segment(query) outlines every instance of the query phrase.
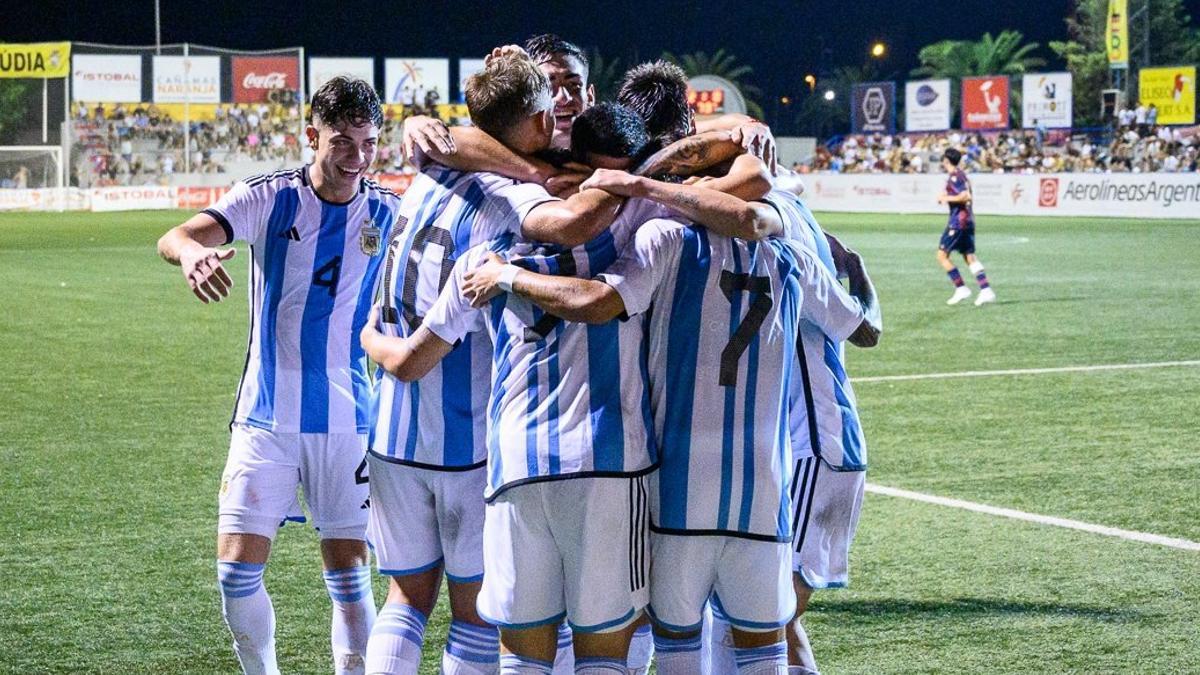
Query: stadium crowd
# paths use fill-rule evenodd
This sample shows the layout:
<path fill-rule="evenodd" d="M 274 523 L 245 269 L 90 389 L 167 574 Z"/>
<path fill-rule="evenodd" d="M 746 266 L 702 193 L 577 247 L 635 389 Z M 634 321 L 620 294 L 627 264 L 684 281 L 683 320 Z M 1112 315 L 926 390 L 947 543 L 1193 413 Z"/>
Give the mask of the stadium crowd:
<path fill-rule="evenodd" d="M 933 133 L 852 135 L 818 146 L 811 163 L 794 167 L 800 171 L 822 171 L 842 173 L 926 173 L 939 171 L 937 160 L 947 148 L 956 147 L 964 152 L 963 167 L 972 172 L 1007 173 L 1102 172 L 1169 172 L 1196 171 L 1200 144 L 1192 131 L 1131 121 L 1120 125 L 1107 143 L 1087 134 L 1068 134 L 1062 131 L 1022 130 L 983 134 L 954 131 Z"/>

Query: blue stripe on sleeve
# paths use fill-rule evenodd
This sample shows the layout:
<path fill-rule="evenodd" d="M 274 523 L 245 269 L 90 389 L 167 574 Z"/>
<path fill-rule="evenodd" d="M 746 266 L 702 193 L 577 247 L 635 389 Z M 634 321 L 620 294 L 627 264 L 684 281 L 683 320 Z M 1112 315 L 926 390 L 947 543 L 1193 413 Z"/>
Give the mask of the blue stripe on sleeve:
<path fill-rule="evenodd" d="M 315 284 L 310 285 L 302 317 L 300 346 L 301 354 L 301 402 L 300 433 L 328 433 L 329 379 L 327 371 L 327 350 L 330 320 L 335 306 L 338 279 L 328 271 L 321 276 L 334 284 L 328 287 Z M 313 265 L 313 276 L 325 266 L 341 259 L 344 253 L 348 207 L 332 205 L 322 202 L 320 227 Z M 340 270 L 340 263 L 330 268 Z"/>
<path fill-rule="evenodd" d="M 684 529 L 687 523 L 688 485 L 693 408 L 696 384 L 695 380 L 702 302 L 711 262 L 711 255 L 705 230 L 692 226 L 683 230 L 683 242 L 668 330 L 666 408 L 666 415 L 662 438 L 663 459 L 659 474 L 660 526 L 671 529 Z"/>
<path fill-rule="evenodd" d="M 299 196 L 296 188 L 286 188 L 276 193 L 264 240 L 262 269 L 263 275 L 263 289 L 261 313 L 259 324 L 259 366 L 257 396 L 248 418 L 253 421 L 269 424 L 275 422 L 274 403 L 277 310 L 281 300 L 289 240 L 281 236 L 291 228 L 296 217 L 299 205 Z"/>

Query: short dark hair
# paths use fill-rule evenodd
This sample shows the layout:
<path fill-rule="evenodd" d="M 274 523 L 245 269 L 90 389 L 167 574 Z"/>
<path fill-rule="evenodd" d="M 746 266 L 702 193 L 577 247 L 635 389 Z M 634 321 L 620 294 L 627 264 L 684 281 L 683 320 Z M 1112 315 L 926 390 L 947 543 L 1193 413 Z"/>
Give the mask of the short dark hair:
<path fill-rule="evenodd" d="M 590 65 L 585 52 L 577 45 L 551 33 L 547 33 L 531 37 L 525 41 L 524 48 L 534 62 L 539 64 L 555 57 L 569 57 L 577 59 L 583 66 L 584 76 L 588 73 Z"/>
<path fill-rule="evenodd" d="M 483 70 L 476 73 L 467 80 L 464 93 L 470 117 L 474 125 L 498 139 L 507 141 L 507 136 L 514 126 L 530 115 L 548 109 L 553 106 L 549 82 L 545 75 L 529 57 L 518 54 L 508 54 L 490 60 Z"/>
<path fill-rule="evenodd" d="M 641 117 L 634 111 L 625 106 L 615 103 L 601 103 L 589 108 L 576 118 L 572 126 L 571 146 L 577 160 L 585 162 L 589 154 L 618 158 L 632 158 L 636 161 L 644 158 L 651 146 L 651 138 Z"/>
<path fill-rule="evenodd" d="M 378 95 L 370 84 L 361 79 L 343 75 L 338 75 L 328 80 L 313 93 L 311 100 L 310 121 L 335 126 L 348 122 L 356 127 L 369 123 L 381 128 L 383 121 L 382 106 Z"/>
<path fill-rule="evenodd" d="M 943 154 L 942 158 L 950 162 L 954 166 L 958 166 L 962 156 L 962 152 L 955 148 L 948 148 Z"/>
<path fill-rule="evenodd" d="M 642 117 L 650 134 L 669 142 L 687 136 L 691 130 L 691 114 L 687 99 L 688 79 L 682 68 L 663 59 L 641 64 L 630 69 L 623 77 L 617 97 L 618 102 L 634 110 Z"/>

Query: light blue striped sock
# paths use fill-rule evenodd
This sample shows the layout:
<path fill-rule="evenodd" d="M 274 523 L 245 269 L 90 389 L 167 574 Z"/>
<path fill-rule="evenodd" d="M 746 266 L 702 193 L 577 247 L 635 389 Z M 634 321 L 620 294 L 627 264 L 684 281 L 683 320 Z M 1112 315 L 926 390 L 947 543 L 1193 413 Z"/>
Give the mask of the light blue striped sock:
<path fill-rule="evenodd" d="M 500 659 L 500 675 L 551 675 L 553 668 L 553 663 L 512 654 L 501 654 Z"/>
<path fill-rule="evenodd" d="M 625 660 L 617 658 L 591 657 L 576 658 L 574 675 L 627 675 L 628 671 Z"/>
<path fill-rule="evenodd" d="M 366 656 L 367 646 L 376 614 L 371 585 L 371 571 L 368 565 L 325 571 L 323 575 L 333 606 L 331 621 L 331 642 L 335 675 L 360 673 Z"/>
<path fill-rule="evenodd" d="M 366 671 L 368 675 L 378 673 L 416 672 L 420 664 L 424 633 L 427 619 L 421 612 L 410 606 L 399 603 L 387 603 L 380 611 L 371 632 L 366 655 Z"/>
<path fill-rule="evenodd" d="M 787 648 L 786 641 L 781 641 L 776 643 L 764 646 L 752 648 L 734 648 L 734 653 L 739 675 L 765 674 L 770 673 L 787 672 Z"/>
<path fill-rule="evenodd" d="M 479 673 L 495 673 L 499 659 L 499 631 L 493 626 L 480 626 L 460 621 L 452 621 L 449 630 L 448 638 L 442 659 L 442 675 L 475 675 Z"/>
<path fill-rule="evenodd" d="M 690 673 L 699 673 L 701 669 L 701 634 L 679 639 L 675 639 L 655 634 L 653 638 L 658 673 L 662 675 L 684 675 Z"/>
<path fill-rule="evenodd" d="M 274 675 L 279 672 L 276 662 L 274 637 L 275 617 L 271 601 L 263 585 L 264 564 L 224 561 L 217 561 L 217 576 L 222 598 L 222 614 L 234 638 L 234 649 L 245 673 L 249 675 Z"/>

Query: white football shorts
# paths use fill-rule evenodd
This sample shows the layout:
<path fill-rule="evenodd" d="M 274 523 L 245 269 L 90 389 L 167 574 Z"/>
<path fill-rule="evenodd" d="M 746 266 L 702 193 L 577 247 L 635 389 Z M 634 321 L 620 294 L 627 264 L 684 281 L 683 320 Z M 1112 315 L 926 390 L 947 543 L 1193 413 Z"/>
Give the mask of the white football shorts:
<path fill-rule="evenodd" d="M 366 435 L 352 434 L 279 433 L 236 423 L 232 428 L 229 454 L 220 485 L 218 531 L 222 534 L 255 534 L 273 539 L 279 527 L 287 520 L 305 521 L 298 494 L 300 488 L 314 525 L 322 539 L 364 539 L 368 517 L 368 477 L 366 461 Z"/>
<path fill-rule="evenodd" d="M 648 496 L 645 477 L 583 477 L 528 483 L 507 488 L 486 506 L 484 532 L 484 578 L 476 609 L 484 619 L 503 628 L 527 628 L 567 620 L 573 632 L 609 632 L 622 629 L 639 617 L 648 600 Z"/>
<path fill-rule="evenodd" d="M 452 581 L 463 583 L 480 581 L 483 577 L 484 492 L 486 485 L 486 468 L 478 467 L 463 471 L 441 471 L 390 462 L 368 452 L 371 506 L 367 537 L 375 551 L 379 573 L 390 576 L 400 576 L 422 572 L 444 564 L 446 576 Z"/>
<path fill-rule="evenodd" d="M 865 489 L 865 471 L 834 471 L 819 458 L 809 457 L 798 461 L 795 483 L 792 488 L 795 517 L 793 523 L 793 571 L 800 575 L 806 585 L 814 589 L 845 587 L 849 582 L 849 550 L 857 528 Z"/>

